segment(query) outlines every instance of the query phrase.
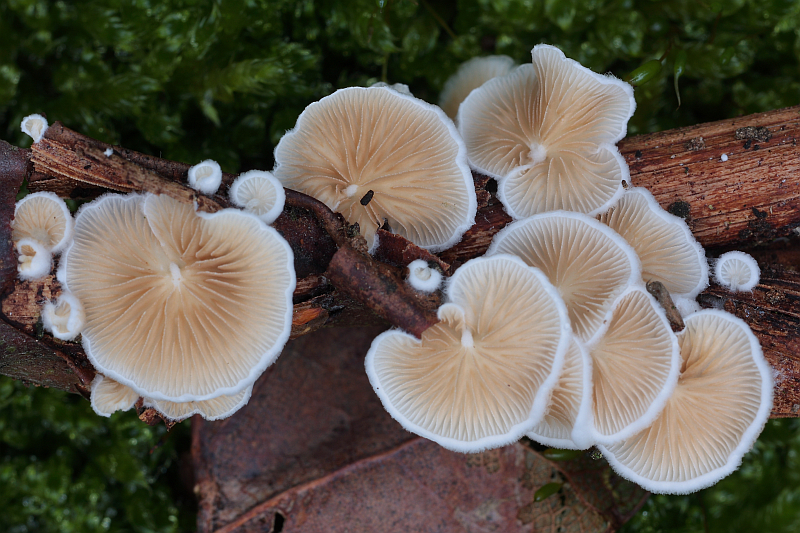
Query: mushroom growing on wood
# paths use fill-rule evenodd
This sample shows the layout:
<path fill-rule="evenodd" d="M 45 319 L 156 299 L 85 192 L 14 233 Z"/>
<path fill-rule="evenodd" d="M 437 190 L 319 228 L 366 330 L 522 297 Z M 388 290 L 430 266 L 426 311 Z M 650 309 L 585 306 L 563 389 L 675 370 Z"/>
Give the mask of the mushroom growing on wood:
<path fill-rule="evenodd" d="M 255 215 L 267 224 L 272 224 L 282 211 L 285 203 L 285 191 L 280 182 L 269 172 L 257 170 L 252 170 L 242 174 L 236 178 L 230 188 L 229 195 L 232 203 Z"/>
<path fill-rule="evenodd" d="M 74 340 L 81 332 L 85 323 L 85 315 L 80 301 L 73 295 L 67 292 L 62 292 L 58 297 L 55 303 L 49 301 L 45 303 L 42 312 L 42 319 L 45 330 L 49 331 L 55 337 L 62 340 Z"/>
<path fill-rule="evenodd" d="M 460 105 L 470 92 L 479 87 L 492 78 L 508 74 L 516 65 L 513 59 L 503 54 L 483 57 L 475 57 L 461 64 L 456 72 L 446 81 L 439 98 L 439 105 L 450 119 L 455 120 Z"/>
<path fill-rule="evenodd" d="M 733 292 L 752 291 L 759 282 L 760 276 L 760 269 L 755 259 L 750 255 L 740 251 L 733 251 L 722 254 L 715 262 L 714 269 L 714 275 L 715 279 L 719 284 Z"/>
<path fill-rule="evenodd" d="M 12 240 L 31 239 L 39 243 L 48 251 L 54 254 L 62 251 L 70 242 L 73 232 L 74 222 L 70 212 L 64 201 L 56 195 L 50 192 L 37 192 L 26 196 L 16 204 L 14 218 L 11 223 L 12 231 Z"/>
<path fill-rule="evenodd" d="M 409 275 L 406 281 L 416 290 L 425 293 L 430 293 L 438 289 L 441 285 L 443 276 L 441 272 L 430 267 L 427 261 L 421 259 L 417 259 L 408 264 Z"/>
<path fill-rule="evenodd" d="M 20 125 L 22 132 L 28 135 L 32 138 L 34 143 L 38 143 L 42 139 L 44 134 L 49 127 L 47 119 L 38 114 L 32 114 L 23 118 Z"/>
<path fill-rule="evenodd" d="M 27 238 L 16 241 L 15 246 L 18 256 L 18 275 L 21 280 L 35 280 L 40 279 L 48 275 L 52 269 L 53 264 L 52 259 L 52 254 L 41 244 L 37 240 Z"/>
<path fill-rule="evenodd" d="M 454 451 L 476 452 L 514 442 L 541 420 L 546 410 L 550 394 L 557 381 L 571 336 L 566 310 L 557 292 L 542 273 L 512 256 L 498 255 L 470 260 L 456 271 L 446 288 L 447 303 L 440 307 L 438 314 L 440 322 L 424 331 L 421 339 L 397 330 L 386 331 L 374 340 L 366 358 L 366 370 L 372 385 L 388 412 L 407 429 Z"/>
<path fill-rule="evenodd" d="M 194 189 L 208 195 L 212 195 L 218 191 L 222 181 L 222 172 L 219 164 L 215 161 L 209 159 L 190 167 L 188 171 L 188 183 Z"/>
<path fill-rule="evenodd" d="M 477 200 L 463 144 L 451 120 L 437 107 L 385 87 L 350 87 L 336 92 L 308 106 L 298 119 L 296 127 L 282 138 L 275 150 L 276 167 L 274 173 L 284 186 L 313 196 L 344 216 L 352 224 L 357 223 L 370 248 L 374 248 L 376 230 L 387 222 L 392 231 L 427 249 L 438 251 L 454 245 L 474 222 Z M 365 205 L 361 201 L 369 192 L 374 193 Z"/>
<path fill-rule="evenodd" d="M 599 447 L 617 473 L 654 493 L 686 494 L 712 485 L 735 470 L 762 430 L 771 411 L 773 388 L 772 370 L 766 362 L 757 339 L 745 322 L 723 311 L 705 310 L 685 317 L 686 329 L 678 335 L 682 361 L 681 374 L 676 388 L 661 414 L 651 426 L 623 441 L 604 447 Z"/>
<path fill-rule="evenodd" d="M 537 45 L 532 51 L 532 64 L 520 66 L 508 75 L 492 79 L 470 93 L 459 108 L 457 123 L 466 144 L 470 163 L 476 170 L 498 180 L 498 196 L 512 219 L 519 219 L 543 212 L 563 209 L 594 215 L 606 210 L 622 192 L 622 181 L 629 179 L 628 167 L 614 144 L 625 136 L 627 123 L 636 106 L 631 86 L 615 78 L 596 74 L 565 56 L 559 49 L 546 45 Z"/>
<path fill-rule="evenodd" d="M 253 216 L 233 208 L 210 214 L 195 212 L 193 206 L 165 196 L 148 195 L 107 195 L 83 206 L 76 220 L 75 239 L 61 260 L 59 278 L 84 306 L 86 322 L 81 338 L 88 358 L 101 373 L 135 390 L 141 397 L 178 402 L 206 400 L 224 395 L 235 395 L 250 386 L 266 367 L 277 358 L 290 333 L 295 278 L 291 248 L 277 232 Z"/>

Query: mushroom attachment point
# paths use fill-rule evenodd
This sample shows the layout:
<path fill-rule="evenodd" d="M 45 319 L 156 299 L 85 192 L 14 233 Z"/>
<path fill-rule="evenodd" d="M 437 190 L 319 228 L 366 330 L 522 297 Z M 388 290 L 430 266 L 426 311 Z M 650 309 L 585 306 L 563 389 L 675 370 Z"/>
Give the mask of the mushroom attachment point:
<path fill-rule="evenodd" d="M 135 390 L 142 397 L 176 402 L 201 401 L 224 395 L 235 395 L 248 387 L 278 356 L 290 334 L 295 278 L 291 248 L 277 232 L 254 216 L 232 208 L 210 214 L 194 212 L 193 206 L 165 196 L 147 195 L 107 195 L 83 206 L 77 216 L 74 240 L 61 261 L 59 277 L 84 306 L 86 321 L 81 337 L 88 358 L 101 373 Z"/>
<path fill-rule="evenodd" d="M 571 337 L 566 309 L 557 292 L 541 272 L 508 255 L 469 260 L 451 277 L 446 289 L 447 302 L 437 311 L 440 322 L 424 331 L 421 340 L 399 330 L 386 331 L 373 341 L 365 362 L 370 381 L 387 411 L 408 430 L 434 441 L 451 450 L 472 453 L 514 442 L 542 420 L 551 392 L 557 381 Z"/>
<path fill-rule="evenodd" d="M 42 138 L 49 126 L 46 118 L 38 114 L 33 114 L 24 117 L 20 124 L 22 132 L 28 135 L 32 138 L 34 143 L 38 143 Z"/>
<path fill-rule="evenodd" d="M 212 195 L 216 193 L 220 186 L 222 181 L 222 173 L 220 165 L 216 162 L 209 159 L 190 167 L 188 171 L 188 182 L 191 187 L 196 190 L 207 195 Z"/>
<path fill-rule="evenodd" d="M 110 378 L 98 373 L 93 381 L 91 385 L 90 401 L 93 410 L 100 416 L 109 417 L 116 411 L 126 411 L 133 407 L 140 395 L 132 389 Z"/>
<path fill-rule="evenodd" d="M 439 98 L 439 105 L 450 119 L 455 120 L 460 105 L 471 92 L 482 85 L 490 79 L 508 74 L 516 65 L 513 59 L 504 55 L 492 55 L 494 56 L 476 57 L 461 64 L 456 72 L 446 81 Z"/>
<path fill-rule="evenodd" d="M 16 204 L 14 218 L 11 223 L 12 231 L 12 240 L 31 239 L 37 242 L 50 252 L 56 254 L 62 251 L 70 242 L 73 234 L 74 222 L 66 203 L 56 195 L 50 192 L 37 192 L 26 196 Z"/>
<path fill-rule="evenodd" d="M 417 259 L 408 264 L 409 273 L 407 281 L 415 290 L 426 293 L 430 293 L 438 289 L 441 285 L 443 277 L 441 272 L 430 267 L 427 261 L 421 259 Z"/>
<path fill-rule="evenodd" d="M 316 198 L 343 215 L 350 224 L 357 223 L 370 248 L 374 250 L 376 232 L 386 221 L 391 229 L 421 247 L 434 251 L 449 248 L 460 240 L 464 232 L 474 224 L 477 202 L 472 175 L 467 163 L 464 145 L 452 122 L 438 107 L 384 87 L 342 89 L 308 106 L 300 116 L 294 129 L 284 135 L 275 150 L 276 165 L 274 173 L 284 186 Z M 374 196 L 364 205 L 360 202 L 372 190 Z"/>
<path fill-rule="evenodd" d="M 230 187 L 229 195 L 232 203 L 255 215 L 267 224 L 274 222 L 283 210 L 285 202 L 285 192 L 281 183 L 269 172 L 257 170 L 252 170 L 239 175 Z"/>
<path fill-rule="evenodd" d="M 744 454 L 750 449 L 766 423 L 772 408 L 773 382 L 771 369 L 764 359 L 759 342 L 745 322 L 728 313 L 715 310 L 705 310 L 686 317 L 686 329 L 678 335 L 682 364 L 681 374 L 676 388 L 660 415 L 651 426 L 621 442 L 599 448 L 617 473 L 654 493 L 687 494 L 712 485 L 738 468 Z"/>
<path fill-rule="evenodd" d="M 715 279 L 719 284 L 733 292 L 752 291 L 759 282 L 760 278 L 760 269 L 755 259 L 750 255 L 740 251 L 733 251 L 722 254 L 716 261 L 714 267 L 714 275 Z"/>
<path fill-rule="evenodd" d="M 52 269 L 53 264 L 52 255 L 45 247 L 35 240 L 26 238 L 16 241 L 15 245 L 18 255 L 18 275 L 20 279 L 25 281 L 41 279 L 48 275 Z"/>
<path fill-rule="evenodd" d="M 599 75 L 568 58 L 556 47 L 538 44 L 532 51 L 532 64 L 522 65 L 506 75 L 492 79 L 470 93 L 459 108 L 457 122 L 466 146 L 471 167 L 498 180 L 498 196 L 511 218 L 520 219 L 545 211 L 566 210 L 595 215 L 607 209 L 623 193 L 622 180 L 629 180 L 629 168 L 614 144 L 626 135 L 628 121 L 636 107 L 631 86 L 610 76 Z"/>
<path fill-rule="evenodd" d="M 85 321 L 85 317 L 82 305 L 78 299 L 73 295 L 67 292 L 62 292 L 57 299 L 55 303 L 49 301 L 45 303 L 42 313 L 43 326 L 48 331 L 56 338 L 69 341 L 74 340 L 82 331 Z"/>

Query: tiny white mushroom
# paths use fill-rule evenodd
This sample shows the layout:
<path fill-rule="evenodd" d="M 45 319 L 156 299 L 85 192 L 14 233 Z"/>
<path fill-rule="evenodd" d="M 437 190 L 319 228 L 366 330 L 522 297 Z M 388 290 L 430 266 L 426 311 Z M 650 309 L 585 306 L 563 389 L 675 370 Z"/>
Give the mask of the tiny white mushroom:
<path fill-rule="evenodd" d="M 755 259 L 750 255 L 740 251 L 732 251 L 721 255 L 715 262 L 714 271 L 715 280 L 721 285 L 734 292 L 752 291 L 759 282 L 760 278 L 760 269 Z"/>
<path fill-rule="evenodd" d="M 272 224 L 282 211 L 285 203 L 285 192 L 281 183 L 269 172 L 257 170 L 252 170 L 239 175 L 231 186 L 229 193 L 232 203 L 255 215 L 267 224 Z"/>
<path fill-rule="evenodd" d="M 83 308 L 79 300 L 73 295 L 65 291 L 61 293 L 55 303 L 49 301 L 45 303 L 42 313 L 43 326 L 46 330 L 51 332 L 54 337 L 63 340 L 74 340 L 82 330 L 85 322 L 85 316 Z"/>
<path fill-rule="evenodd" d="M 220 186 L 222 178 L 222 173 L 219 163 L 209 159 L 190 167 L 188 171 L 188 182 L 191 187 L 205 194 L 210 195 L 216 193 Z"/>
<path fill-rule="evenodd" d="M 430 293 L 436 290 L 440 287 L 442 280 L 442 274 L 436 270 L 429 267 L 428 262 L 422 259 L 418 259 L 408 264 L 409 274 L 407 281 L 415 290 L 426 293 Z"/>
<path fill-rule="evenodd" d="M 38 143 L 42 138 L 48 128 L 48 121 L 41 115 L 37 114 L 33 114 L 25 117 L 21 122 L 21 131 L 31 137 L 34 143 Z"/>
<path fill-rule="evenodd" d="M 65 202 L 52 192 L 37 192 L 26 196 L 15 205 L 15 217 L 11 223 L 12 231 L 12 240 L 29 239 L 35 240 L 51 253 L 56 254 L 63 250 L 73 238 L 74 221 Z"/>
<path fill-rule="evenodd" d="M 112 153 L 114 152 L 112 148 L 108 147 L 104 152 L 105 157 L 109 157 L 114 154 Z"/>
<path fill-rule="evenodd" d="M 48 275 L 52 268 L 52 254 L 41 244 L 35 240 L 26 238 L 16 242 L 16 247 L 18 254 L 18 275 L 20 279 L 28 281 L 40 279 Z"/>

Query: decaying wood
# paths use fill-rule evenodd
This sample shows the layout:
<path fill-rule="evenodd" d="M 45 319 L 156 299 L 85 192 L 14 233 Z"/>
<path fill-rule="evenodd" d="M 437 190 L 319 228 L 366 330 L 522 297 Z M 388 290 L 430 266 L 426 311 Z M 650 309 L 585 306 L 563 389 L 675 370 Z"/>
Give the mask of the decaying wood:
<path fill-rule="evenodd" d="M 686 219 L 701 244 L 712 254 L 735 247 L 748 249 L 783 239 L 782 247 L 800 232 L 800 151 L 796 140 L 800 133 L 800 106 L 766 113 L 626 139 L 619 146 L 630 167 L 630 185 L 647 187 L 665 209 Z M 415 258 L 424 258 L 449 275 L 464 262 L 485 252 L 494 234 L 511 221 L 500 205 L 484 188 L 491 180 L 477 174 L 474 181 L 482 201 L 475 224 L 457 245 L 434 256 L 397 236 L 387 237 L 372 259 L 354 242 L 353 229 L 321 203 L 294 191 L 287 191 L 286 209 L 274 224 L 292 246 L 298 280 L 292 338 L 328 325 L 391 323 L 408 328 L 410 316 L 422 317 L 417 333 L 435 321 L 430 312 L 435 302 L 400 294 L 399 298 L 413 313 L 373 312 L 388 306 L 383 289 L 403 279 L 402 267 Z M 8 195 L 19 188 L 20 169 L 24 169 L 31 190 L 50 190 L 77 198 L 91 198 L 104 191 L 145 190 L 169 195 L 186 202 L 197 202 L 201 210 L 212 211 L 229 205 L 225 192 L 235 176 L 224 174 L 222 191 L 209 198 L 184 185 L 189 165 L 134 152 L 121 147 L 112 147 L 71 131 L 56 122 L 30 151 L 15 149 L 0 141 L 0 178 Z M 729 295 L 714 285 L 699 298 L 704 306 L 725 306 L 749 322 L 761 338 L 765 353 L 780 377 L 774 416 L 800 416 L 800 399 L 793 391 L 793 379 L 800 379 L 800 317 L 797 312 L 769 301 L 793 301 L 798 289 L 791 262 L 800 255 L 792 244 L 780 254 L 758 256 L 763 270 L 774 274 L 763 278 L 748 304 L 748 296 Z M 3 319 L 24 334 L 35 335 L 41 302 L 48 289 L 42 286 L 38 299 L 25 296 L 32 288 L 15 280 L 2 301 Z M 370 276 L 387 273 L 383 288 L 370 291 L 356 290 L 353 274 L 363 267 Z M 16 265 L 9 253 L 0 253 L 0 268 Z M 81 353 L 79 346 L 66 342 L 64 353 Z M 0 212 L 0 231 L 7 227 L 9 214 Z M 11 250 L 6 233 L 0 244 Z M 43 383 L 30 374 L 23 379 Z M 104 154 L 107 148 L 114 150 L 109 158 Z"/>
<path fill-rule="evenodd" d="M 670 295 L 663 283 L 656 281 L 651 281 L 646 283 L 646 289 L 658 302 L 661 307 L 665 312 L 671 326 L 674 332 L 682 331 L 685 327 L 683 320 Z"/>

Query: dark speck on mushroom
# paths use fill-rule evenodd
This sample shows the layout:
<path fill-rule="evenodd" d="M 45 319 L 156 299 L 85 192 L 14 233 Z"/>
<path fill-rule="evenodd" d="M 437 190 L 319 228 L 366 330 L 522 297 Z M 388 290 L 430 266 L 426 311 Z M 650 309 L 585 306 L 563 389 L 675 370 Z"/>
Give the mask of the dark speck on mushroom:
<path fill-rule="evenodd" d="M 370 202 L 372 199 L 374 195 L 374 190 L 370 190 L 361 198 L 360 203 L 363 206 L 367 206 Z"/>

